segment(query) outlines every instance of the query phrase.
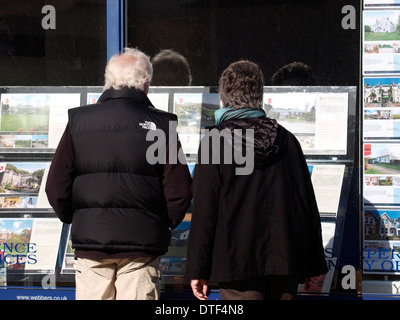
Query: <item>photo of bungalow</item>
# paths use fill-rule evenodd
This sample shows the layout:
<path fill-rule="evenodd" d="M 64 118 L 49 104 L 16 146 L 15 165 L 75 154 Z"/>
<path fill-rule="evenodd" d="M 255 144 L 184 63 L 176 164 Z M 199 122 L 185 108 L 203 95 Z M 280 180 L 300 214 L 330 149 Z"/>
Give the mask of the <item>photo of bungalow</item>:
<path fill-rule="evenodd" d="M 43 176 L 44 175 L 45 165 L 44 163 L 8 163 L 4 164 L 4 163 L 0 165 L 1 170 L 0 171 L 0 193 L 6 194 L 13 193 L 32 193 L 37 194 L 39 191 Z"/>
<path fill-rule="evenodd" d="M 369 210 L 364 212 L 364 238 L 367 240 L 395 240 L 400 239 L 400 218 L 397 211 L 392 212 L 390 211 L 375 211 Z"/>
<path fill-rule="evenodd" d="M 400 175 L 400 150 L 398 144 L 378 144 L 374 143 L 370 145 L 372 151 L 364 150 L 365 154 L 364 162 L 365 166 L 365 174 L 371 174 L 394 175 Z"/>
<path fill-rule="evenodd" d="M 396 25 L 391 21 L 390 21 L 389 17 L 384 17 L 379 20 L 377 19 L 375 23 L 371 26 L 371 30 L 374 32 L 378 32 L 391 33 L 396 32 Z"/>

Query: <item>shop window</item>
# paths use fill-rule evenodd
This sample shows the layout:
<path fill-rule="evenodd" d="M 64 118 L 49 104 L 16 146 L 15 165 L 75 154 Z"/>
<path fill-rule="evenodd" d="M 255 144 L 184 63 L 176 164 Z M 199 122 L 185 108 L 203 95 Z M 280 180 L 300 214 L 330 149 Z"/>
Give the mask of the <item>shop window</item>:
<path fill-rule="evenodd" d="M 106 0 L 55 0 L 51 1 L 31 0 L 20 0 L 16 1 L 9 1 L 0 8 L 0 65 L 1 71 L 0 86 L 28 86 L 93 85 L 103 85 L 104 68 L 106 63 L 106 34 Z M 55 9 L 54 13 L 42 8 L 49 4 Z"/>

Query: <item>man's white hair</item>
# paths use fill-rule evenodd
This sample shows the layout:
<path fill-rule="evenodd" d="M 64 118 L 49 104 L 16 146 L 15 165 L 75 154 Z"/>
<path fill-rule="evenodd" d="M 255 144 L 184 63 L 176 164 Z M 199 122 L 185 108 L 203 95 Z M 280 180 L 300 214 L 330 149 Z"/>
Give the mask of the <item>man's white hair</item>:
<path fill-rule="evenodd" d="M 153 72 L 153 68 L 149 57 L 138 49 L 130 48 L 125 48 L 123 53 L 112 56 L 107 64 L 105 71 L 105 81 L 104 90 L 112 88 L 117 90 L 126 87 L 136 88 L 137 90 L 144 91 L 146 83 L 149 86 Z"/>

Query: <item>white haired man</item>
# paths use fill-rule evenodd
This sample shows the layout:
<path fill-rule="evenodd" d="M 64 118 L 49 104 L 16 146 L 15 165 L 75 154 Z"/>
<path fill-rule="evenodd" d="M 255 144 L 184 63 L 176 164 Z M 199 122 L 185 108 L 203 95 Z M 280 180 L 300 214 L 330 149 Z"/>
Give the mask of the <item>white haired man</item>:
<path fill-rule="evenodd" d="M 70 109 L 68 113 L 69 121 L 53 158 L 46 185 L 46 192 L 50 203 L 61 221 L 71 225 L 71 239 L 77 260 L 76 273 L 76 299 L 134 299 L 138 300 L 159 299 L 159 257 L 167 252 L 172 230 L 181 222 L 191 201 L 191 178 L 187 165 L 180 163 L 168 163 L 168 141 L 177 140 L 176 126 L 170 126 L 168 122 L 177 120 L 176 115 L 156 109 L 147 97 L 152 74 L 152 66 L 148 56 L 136 49 L 126 48 L 124 53 L 113 56 L 106 66 L 104 91 L 97 104 Z M 162 129 L 166 134 L 165 145 L 166 163 L 150 164 L 146 158 L 146 152 L 151 142 L 145 138 L 151 129 Z M 181 152 L 179 142 L 174 152 Z"/>

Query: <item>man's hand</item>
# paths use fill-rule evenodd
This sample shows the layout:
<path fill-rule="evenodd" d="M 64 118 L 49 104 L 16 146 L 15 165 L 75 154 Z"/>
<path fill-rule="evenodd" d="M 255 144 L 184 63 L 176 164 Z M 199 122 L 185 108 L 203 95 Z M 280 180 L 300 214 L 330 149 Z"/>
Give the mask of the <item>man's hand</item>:
<path fill-rule="evenodd" d="M 311 286 L 314 282 L 318 282 L 321 276 L 319 275 L 320 276 L 306 277 L 305 279 L 304 288 L 306 291 L 310 290 Z"/>
<path fill-rule="evenodd" d="M 191 287 L 194 295 L 197 299 L 202 300 L 208 300 L 207 293 L 208 288 L 207 281 L 208 280 L 196 279 L 192 279 L 191 282 Z"/>

